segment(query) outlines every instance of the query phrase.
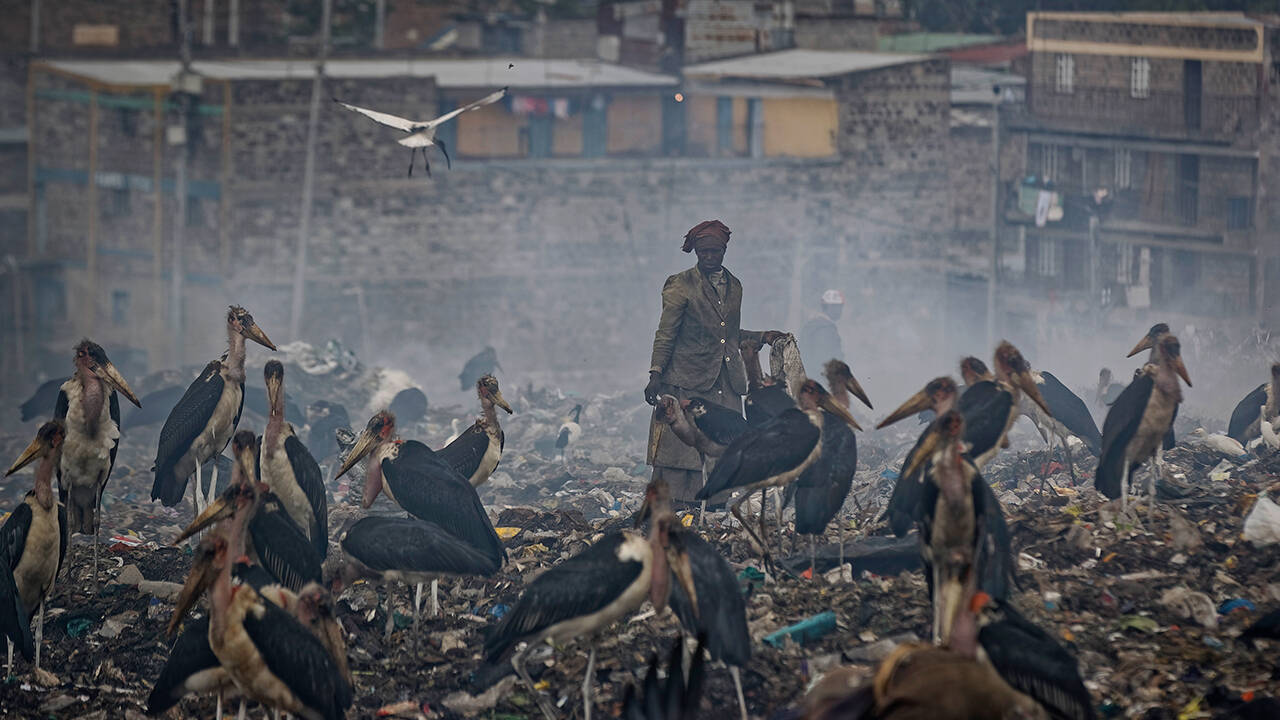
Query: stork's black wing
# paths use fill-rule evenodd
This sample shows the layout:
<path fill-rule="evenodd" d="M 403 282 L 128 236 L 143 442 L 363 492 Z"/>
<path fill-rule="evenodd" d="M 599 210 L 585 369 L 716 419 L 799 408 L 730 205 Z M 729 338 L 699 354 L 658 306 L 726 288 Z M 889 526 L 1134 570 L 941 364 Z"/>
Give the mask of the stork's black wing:
<path fill-rule="evenodd" d="M 397 458 L 382 460 L 382 467 L 385 479 L 400 506 L 419 519 L 438 524 L 456 537 L 467 542 L 501 563 L 506 557 L 505 548 L 497 535 L 476 491 L 465 478 L 450 467 L 425 445 L 416 441 L 402 442 Z"/>
<path fill-rule="evenodd" d="M 238 562 L 233 567 L 233 575 L 240 583 L 248 585 L 260 594 L 267 588 L 273 586 L 282 586 L 278 579 L 260 565 Z"/>
<path fill-rule="evenodd" d="M 56 399 L 53 418 L 65 421 L 69 408 L 69 398 L 65 390 L 59 388 Z"/>
<path fill-rule="evenodd" d="M 905 457 L 885 513 L 896 537 L 905 537 L 920 516 L 925 483 L 924 474 L 926 466 L 922 464 L 911 477 L 906 474 L 930 429 L 926 428 L 919 437 L 916 443 Z"/>
<path fill-rule="evenodd" d="M 335 660 L 317 638 L 289 613 L 269 602 L 262 601 L 257 607 L 262 612 L 251 611 L 245 614 L 244 627 L 271 673 L 284 682 L 305 706 L 314 710 L 326 720 L 340 720 L 352 703 L 352 689 L 343 678 Z"/>
<path fill-rule="evenodd" d="M 1011 549 L 1011 539 L 1002 508 L 992 489 L 979 474 L 974 474 L 971 487 L 978 534 L 976 560 L 979 588 L 998 601 L 1002 601 L 1009 597 L 1011 583 L 1014 579 L 1016 567 Z"/>
<path fill-rule="evenodd" d="M 130 429 L 150 425 L 165 420 L 173 408 L 182 397 L 185 391 L 181 386 L 171 386 L 154 391 L 140 398 L 141 408 L 129 408 L 125 416 L 123 429 Z"/>
<path fill-rule="evenodd" d="M 787 410 L 795 407 L 795 400 L 788 395 L 784 386 L 780 383 L 772 384 L 747 393 L 745 403 L 746 419 L 748 424 L 753 427 L 759 427 L 772 418 Z"/>
<path fill-rule="evenodd" d="M 1054 720 L 1093 720 L 1095 716 L 1092 701 L 1080 675 L 1076 659 L 1050 636 L 1022 616 L 1009 605 L 1002 603 L 999 607 L 1003 616 L 1000 620 L 986 625 L 979 631 L 979 641 L 996 671 L 1009 685 L 1039 702 Z"/>
<path fill-rule="evenodd" d="M 820 439 L 820 432 L 802 411 L 791 408 L 757 428 L 749 429 L 728 446 L 713 469 L 705 485 L 696 495 L 697 499 L 705 499 L 730 488 L 747 486 L 762 481 L 796 467 L 806 459 Z"/>
<path fill-rule="evenodd" d="M 439 525 L 414 518 L 379 516 L 368 516 L 356 522 L 346 533 L 341 545 L 346 553 L 374 571 L 381 572 L 392 570 L 420 573 L 441 573 L 488 576 L 498 571 L 500 565 L 491 557 L 451 534 Z"/>
<path fill-rule="evenodd" d="M 284 448 L 294 475 L 295 480 L 305 495 L 312 511 L 313 519 L 312 526 L 309 530 L 311 542 L 322 560 L 327 556 L 328 546 L 328 519 L 327 494 L 319 465 L 309 451 L 295 435 L 290 434 L 284 441 Z"/>
<path fill-rule="evenodd" d="M 69 378 L 63 377 L 57 379 L 53 379 L 41 384 L 32 396 L 20 405 L 21 420 L 25 422 L 43 417 L 55 403 L 61 387 Z"/>
<path fill-rule="evenodd" d="M 659 680 L 660 667 L 658 654 L 653 654 L 650 665 L 638 694 L 634 685 L 629 685 L 624 695 L 621 719 L 626 720 L 693 720 L 698 717 L 705 678 L 704 654 L 702 650 L 705 646 L 704 638 L 699 637 L 697 645 L 689 655 L 692 659 L 691 665 L 686 668 L 684 661 L 686 653 L 683 639 L 677 638 L 669 655 L 665 680 Z"/>
<path fill-rule="evenodd" d="M 147 702 L 147 715 L 159 715 L 177 704 L 187 691 L 186 682 L 197 673 L 219 669 L 221 665 L 208 643 L 209 620 L 207 616 L 187 621 L 183 626 L 183 630 L 174 643 L 164 666 L 156 680 Z"/>
<path fill-rule="evenodd" d="M 1250 640 L 1256 638 L 1280 639 L 1280 609 L 1276 609 L 1262 616 L 1247 628 L 1240 636 L 1240 640 Z"/>
<path fill-rule="evenodd" d="M 264 568 L 283 585 L 297 593 L 309 581 L 321 582 L 323 560 L 311 543 L 274 494 L 268 493 L 259 510 L 249 522 L 249 531 L 253 546 Z"/>
<path fill-rule="evenodd" d="M 701 417 L 695 418 L 696 425 L 706 436 L 714 442 L 721 445 L 727 445 L 745 432 L 749 427 L 745 418 L 740 413 L 707 401 L 707 413 Z"/>
<path fill-rule="evenodd" d="M 720 660 L 731 666 L 745 667 L 750 660 L 751 642 L 745 615 L 745 601 L 733 569 L 714 547 L 694 532 L 681 529 L 677 532 L 689 559 L 698 600 L 698 617 L 694 616 L 692 605 L 680 582 L 671 583 L 670 604 L 682 627 L 695 636 L 705 634 L 707 647 L 713 659 Z"/>
<path fill-rule="evenodd" d="M 1001 442 L 1012 406 L 1013 399 L 1011 394 L 992 381 L 981 381 L 968 388 L 960 398 L 957 407 L 964 419 L 964 440 L 970 447 L 969 456 L 975 458 L 979 457 Z"/>
<path fill-rule="evenodd" d="M 549 569 L 529 583 L 520 597 L 500 620 L 485 641 L 485 655 L 489 663 L 497 660 L 509 647 L 558 623 L 598 612 L 616 600 L 639 576 L 644 566 L 639 560 L 623 561 L 618 558 L 618 551 L 627 536 L 621 533 L 611 533 L 580 553 Z"/>
<path fill-rule="evenodd" d="M 0 572 L 0 632 L 17 646 L 26 660 L 34 659 L 34 643 L 30 630 L 30 615 L 21 598 L 12 573 L 19 563 L 33 517 L 31 507 L 23 501 L 14 510 L 0 528 L 0 558 L 3 562 Z"/>
<path fill-rule="evenodd" d="M 802 534 L 822 534 L 827 526 L 840 510 L 851 488 L 857 461 L 856 437 L 848 425 L 830 413 L 823 412 L 822 446 L 820 457 L 802 474 L 795 484 L 795 532 Z"/>
<path fill-rule="evenodd" d="M 1074 393 L 1049 372 L 1043 371 L 1039 374 L 1044 379 L 1039 389 L 1053 417 L 1064 425 L 1069 431 L 1080 439 L 1095 457 L 1101 454 L 1101 435 L 1092 416 L 1083 400 Z"/>
<path fill-rule="evenodd" d="M 1137 431 L 1153 390 L 1154 382 L 1150 375 L 1142 374 L 1127 386 L 1115 403 L 1111 406 L 1104 421 L 1102 450 L 1095 476 L 1095 488 L 1111 499 L 1118 498 L 1123 490 L 1121 486 L 1125 470 L 1125 455 L 1127 447 Z"/>
<path fill-rule="evenodd" d="M 1260 417 L 1262 405 L 1266 402 L 1266 383 L 1258 386 L 1241 400 L 1234 409 L 1230 418 L 1227 435 L 1243 444 L 1246 440 L 1246 431 Z"/>
<path fill-rule="evenodd" d="M 436 456 L 447 464 L 460 475 L 469 481 L 479 467 L 489 444 L 489 439 L 487 434 L 478 423 L 473 423 L 448 445 L 436 452 Z"/>
<path fill-rule="evenodd" d="M 187 478 L 174 477 L 174 467 L 209 422 L 223 393 L 225 384 L 220 373 L 221 363 L 216 360 L 209 363 L 170 412 L 161 430 L 155 462 L 153 466 L 155 477 L 151 494 L 151 500 L 160 500 L 164 506 L 172 507 L 180 502 L 186 490 Z"/>

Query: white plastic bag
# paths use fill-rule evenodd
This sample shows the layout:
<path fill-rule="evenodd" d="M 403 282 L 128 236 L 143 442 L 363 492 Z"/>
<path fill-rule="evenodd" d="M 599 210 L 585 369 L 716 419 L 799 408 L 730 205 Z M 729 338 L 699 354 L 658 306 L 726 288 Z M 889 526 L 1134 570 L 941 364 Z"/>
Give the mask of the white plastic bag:
<path fill-rule="evenodd" d="M 1243 532 L 1244 539 L 1260 547 L 1280 543 L 1280 506 L 1270 499 L 1265 494 L 1260 496 L 1245 521 Z"/>

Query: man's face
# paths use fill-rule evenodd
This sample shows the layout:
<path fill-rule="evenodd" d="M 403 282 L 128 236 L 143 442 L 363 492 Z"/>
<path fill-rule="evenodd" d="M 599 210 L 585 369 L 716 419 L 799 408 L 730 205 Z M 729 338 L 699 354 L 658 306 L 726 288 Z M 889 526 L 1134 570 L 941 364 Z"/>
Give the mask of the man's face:
<path fill-rule="evenodd" d="M 698 259 L 698 268 L 706 274 L 721 269 L 727 247 L 716 240 L 700 239 L 695 242 L 694 250 Z"/>

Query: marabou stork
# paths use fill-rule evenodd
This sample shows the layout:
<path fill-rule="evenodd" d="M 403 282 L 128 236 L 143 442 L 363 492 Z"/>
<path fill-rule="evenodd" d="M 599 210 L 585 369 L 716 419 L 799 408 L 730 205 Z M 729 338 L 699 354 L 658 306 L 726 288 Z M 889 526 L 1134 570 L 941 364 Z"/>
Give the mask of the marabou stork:
<path fill-rule="evenodd" d="M 349 452 L 338 473 L 339 478 L 366 455 L 372 455 L 367 465 L 362 504 L 366 508 L 370 507 L 380 492 L 387 494 L 390 499 L 415 518 L 437 525 L 459 540 L 468 544 L 499 566 L 506 560 L 506 550 L 496 533 L 475 489 L 467 479 L 427 446 L 417 441 L 401 441 L 396 434 L 395 417 L 385 410 L 373 416 Z M 438 579 L 432 579 L 434 598 L 438 592 Z M 421 598 L 421 586 L 419 582 L 415 597 Z"/>
<path fill-rule="evenodd" d="M 232 487 L 227 494 L 234 494 L 234 510 L 224 525 L 226 540 L 215 552 L 214 563 L 220 567 L 210 589 L 209 645 L 225 671 L 246 696 L 274 709 L 292 713 L 311 720 L 336 720 L 343 717 L 352 700 L 352 688 L 343 676 L 340 665 L 323 642 L 288 611 L 267 600 L 249 584 L 232 585 L 231 558 L 243 556 L 250 517 L 260 497 L 257 483 L 248 483 Z M 251 451 L 237 453 L 241 465 L 252 461 Z M 210 518 L 202 517 L 185 531 L 189 535 L 197 531 L 196 523 L 207 523 Z M 241 444 L 251 446 L 252 434 L 245 432 L 249 437 Z"/>
<path fill-rule="evenodd" d="M 682 404 L 692 418 L 698 429 L 709 439 L 716 444 L 727 446 L 749 429 L 749 425 L 741 413 L 698 397 L 688 399 Z"/>
<path fill-rule="evenodd" d="M 309 431 L 306 444 L 316 458 L 326 459 L 338 452 L 338 445 L 335 439 L 334 431 L 339 428 L 350 428 L 350 420 L 346 408 L 340 404 L 322 400 L 312 403 L 307 409 Z"/>
<path fill-rule="evenodd" d="M 447 165 L 452 167 L 445 143 L 436 137 L 437 129 L 446 122 L 465 112 L 474 110 L 501 100 L 507 94 L 507 87 L 498 91 L 432 119 L 424 120 L 413 120 L 349 104 L 334 98 L 335 102 L 380 124 L 400 130 L 409 134 L 396 141 L 400 144 L 411 148 L 411 161 L 407 175 L 412 176 L 413 165 L 418 149 L 422 150 L 427 176 L 431 175 L 427 149 L 432 146 L 438 146 L 444 155 Z"/>
<path fill-rule="evenodd" d="M 994 356 L 995 377 L 977 373 L 987 368 L 973 358 L 966 358 L 960 366 L 967 386 L 956 405 L 963 416 L 966 432 L 964 439 L 969 445 L 968 455 L 980 471 L 1008 443 L 1007 433 L 1018 416 L 1020 396 L 1025 392 L 1036 405 L 1048 415 L 1052 415 L 1030 373 L 1030 367 L 1016 348 L 1007 341 L 1002 341 L 996 348 Z"/>
<path fill-rule="evenodd" d="M 414 604 L 414 622 L 416 627 L 423 583 L 432 582 L 433 617 L 439 614 L 437 584 L 440 577 L 459 576 L 491 576 L 500 569 L 500 562 L 453 535 L 437 524 L 409 517 L 366 516 L 338 536 L 343 553 L 335 568 L 331 567 L 325 572 L 335 593 L 360 578 L 377 578 L 387 582 L 401 582 L 418 586 Z M 394 614 L 388 601 L 385 639 L 389 641 L 394 624 Z"/>
<path fill-rule="evenodd" d="M 45 417 L 50 407 L 54 406 L 61 391 L 62 385 L 71 378 L 61 377 L 46 381 L 40 385 L 30 397 L 20 405 L 20 417 L 22 422 L 27 422 Z"/>
<path fill-rule="evenodd" d="M 1097 457 L 1101 455 L 1101 435 L 1087 406 L 1081 399 L 1051 373 L 1032 369 L 1029 373 L 1048 409 L 1048 414 L 1024 395 L 1020 400 L 1020 412 L 1031 420 L 1048 445 L 1048 458 L 1052 462 L 1054 442 L 1057 438 L 1066 458 L 1071 478 L 1076 483 L 1076 476 L 1067 437 L 1073 435 L 1079 438 L 1090 453 Z"/>
<path fill-rule="evenodd" d="M 525 590 L 487 636 L 484 649 L 487 662 L 495 662 L 520 641 L 528 641 L 525 649 L 514 654 L 511 663 L 549 720 L 556 717 L 548 701 L 538 693 L 523 664 L 528 653 L 546 639 L 562 643 L 570 639 L 591 637 L 638 609 L 647 597 L 659 613 L 666 608 L 673 572 L 696 608 L 699 598 L 694 586 L 688 554 L 679 544 L 682 535 L 670 531 L 675 520 L 667 493 L 651 482 L 646 492 L 645 509 L 652 513 L 648 538 L 635 531 L 612 532 L 576 555 L 545 571 L 526 586 Z M 595 654 L 594 641 L 591 645 L 583 686 L 584 717 L 589 720 L 592 714 L 591 693 Z"/>
<path fill-rule="evenodd" d="M 1173 422 L 1177 406 L 1183 400 L 1179 377 L 1190 387 L 1191 383 L 1180 353 L 1180 344 L 1176 336 L 1166 333 L 1158 338 L 1152 346 L 1156 361 L 1143 367 L 1141 375 L 1128 386 L 1110 409 L 1104 422 L 1102 452 L 1095 478 L 1095 487 L 1109 498 L 1122 498 L 1122 509 L 1126 509 L 1130 474 L 1146 460 L 1156 455 Z M 1154 505 L 1154 478 L 1150 485 Z"/>
<path fill-rule="evenodd" d="M 284 400 L 284 367 L 278 360 L 270 360 L 265 364 L 264 375 L 270 407 L 267 423 L 262 437 L 259 462 L 261 478 L 284 505 L 286 511 L 312 543 L 322 561 L 328 552 L 328 518 L 327 495 L 319 465 L 297 436 L 292 425 L 285 421 Z"/>
<path fill-rule="evenodd" d="M 504 447 L 505 438 L 495 408 L 500 407 L 510 415 L 513 410 L 503 397 L 496 379 L 491 375 L 483 375 L 475 384 L 482 410 L 482 416 L 450 443 L 436 452 L 437 456 L 470 482 L 473 487 L 478 487 L 486 482 L 499 464 Z"/>
<path fill-rule="evenodd" d="M 675 435 L 683 442 L 699 451 L 705 457 L 719 457 L 724 451 L 726 446 L 716 443 L 706 436 L 692 419 L 686 402 L 684 407 L 676 397 L 663 393 L 655 407 L 655 418 L 671 427 Z"/>
<path fill-rule="evenodd" d="M 682 627 L 688 635 L 700 638 L 698 655 L 705 648 L 713 660 L 722 661 L 728 666 L 735 685 L 741 717 L 745 720 L 747 713 L 741 682 L 740 668 L 745 667 L 751 658 L 751 639 L 747 628 L 745 600 L 739 587 L 736 572 L 711 544 L 702 539 L 697 533 L 683 528 L 672 528 L 671 533 L 680 535 L 680 542 L 689 559 L 693 585 L 697 598 L 697 610 L 679 583 L 671 588 L 670 605 Z"/>
<path fill-rule="evenodd" d="M 1276 609 L 1264 614 L 1243 631 L 1239 637 L 1242 642 L 1252 642 L 1257 639 L 1280 640 L 1280 609 Z"/>
<path fill-rule="evenodd" d="M 429 403 L 427 397 L 423 391 L 416 387 L 408 387 L 397 393 L 389 404 L 388 409 L 399 418 L 401 422 L 408 424 L 414 424 L 426 418 Z"/>
<path fill-rule="evenodd" d="M 704 642 L 697 641 L 687 663 L 683 639 L 676 639 L 669 656 L 665 683 L 659 679 L 659 657 L 655 652 L 651 657 L 650 663 L 638 695 L 634 685 L 628 685 L 623 699 L 622 720 L 696 720 L 700 714 L 700 704 L 705 678 L 703 655 Z"/>
<path fill-rule="evenodd" d="M 745 416 L 749 425 L 757 427 L 784 411 L 795 407 L 795 400 L 789 395 L 786 384 L 764 374 L 759 359 L 760 343 L 750 340 L 744 340 L 739 343 L 748 379 L 748 393 L 745 399 Z"/>
<path fill-rule="evenodd" d="M 56 677 L 40 668 L 45 602 L 50 593 L 66 552 L 68 537 L 65 510 L 58 507 L 53 494 L 52 483 L 65 443 L 66 431 L 62 421 L 52 420 L 39 427 L 35 438 L 6 472 L 6 478 L 37 459 L 33 487 L 0 527 L 0 626 L 8 640 L 7 672 L 12 673 L 14 644 L 18 645 L 24 658 L 35 661 L 34 675 L 40 684 L 50 686 L 58 684 Z M 39 610 L 34 641 L 30 631 L 31 619 L 38 605 Z"/>
<path fill-rule="evenodd" d="M 933 632 L 936 645 L 952 636 L 953 626 L 967 611 L 966 602 L 978 589 L 999 600 L 1007 599 L 1014 570 L 1009 535 L 1000 504 L 965 451 L 963 417 L 958 411 L 952 410 L 941 415 L 931 425 L 905 474 L 909 476 L 923 468 L 925 481 L 918 508 L 921 537 L 921 551 L 934 608 Z"/>
<path fill-rule="evenodd" d="M 92 534 L 94 538 L 93 559 L 93 584 L 96 591 L 98 562 L 101 499 L 113 468 L 120 439 L 120 408 L 117 391 L 140 408 L 138 399 L 100 346 L 86 339 L 77 344 L 74 357 L 75 373 L 60 388 L 53 417 L 63 422 L 65 430 L 59 470 L 59 500 L 65 507 L 68 533 Z"/>
<path fill-rule="evenodd" d="M 564 463 L 566 450 L 570 444 L 576 443 L 583 433 L 580 424 L 581 414 L 583 407 L 580 403 L 575 405 L 569 417 L 564 420 L 558 430 L 555 444 L 556 452 Z"/>
<path fill-rule="evenodd" d="M 239 693 L 235 684 L 215 656 L 209 643 L 209 618 L 205 616 L 187 621 L 171 648 L 165 664 L 156 680 L 148 697 L 146 711 L 150 715 L 160 715 L 176 705 L 184 697 L 191 694 L 205 695 L 212 694 L 217 696 L 216 719 L 221 720 L 223 699 L 238 697 Z"/>
<path fill-rule="evenodd" d="M 1157 361 L 1156 341 L 1163 335 L 1171 333 L 1169 326 L 1164 322 L 1154 324 L 1147 333 L 1125 357 L 1131 357 L 1144 350 L 1151 350 L 1147 364 L 1151 364 Z M 1161 445 L 1156 450 L 1155 460 L 1157 472 L 1162 472 L 1163 464 L 1163 451 L 1171 449 L 1177 444 L 1172 422 L 1171 423 Z M 1134 381 L 1142 374 L 1144 368 L 1140 367 L 1134 370 Z M 1177 416 L 1177 409 L 1175 406 L 1173 414 L 1173 421 Z"/>
<path fill-rule="evenodd" d="M 166 387 L 146 394 L 140 398 L 141 409 L 135 410 L 123 415 L 122 424 L 122 429 L 127 430 L 159 423 L 166 419 L 171 410 L 181 398 L 186 390 L 182 387 L 176 385 Z"/>
<path fill-rule="evenodd" d="M 1272 422 L 1280 413 L 1280 362 L 1271 364 L 1271 382 L 1261 384 L 1242 399 L 1235 408 L 1230 419 L 1227 435 L 1244 445 L 1261 435 L 1261 422 Z"/>
<path fill-rule="evenodd" d="M 890 501 L 885 512 L 892 530 L 897 537 L 904 537 L 912 528 L 919 513 L 918 507 L 923 491 L 923 479 L 918 471 L 909 477 L 905 471 L 916 464 L 915 459 L 929 433 L 927 428 L 919 436 L 916 443 L 904 458 Z M 951 410 L 956 402 L 958 391 L 956 383 L 950 376 L 939 376 L 928 383 L 876 426 L 880 429 L 910 416 L 931 411 L 935 418 Z"/>
<path fill-rule="evenodd" d="M 263 418 L 268 418 L 271 411 L 271 401 L 268 391 L 246 383 L 244 390 L 244 408 Z M 305 417 L 290 395 L 286 394 L 282 398 L 283 416 L 287 422 L 302 425 L 305 421 Z"/>
<path fill-rule="evenodd" d="M 793 408 L 781 413 L 759 427 L 751 428 L 729 444 L 695 498 L 702 500 L 732 489 L 742 489 L 742 493 L 730 503 L 730 510 L 760 548 L 766 563 L 772 564 L 767 544 L 748 525 L 738 509 L 753 491 L 774 487 L 782 487 L 796 479 L 821 455 L 822 445 L 823 410 L 828 411 L 856 429 L 861 429 L 846 409 L 834 401 L 825 388 L 810 378 L 801 385 L 799 395 L 799 409 Z"/>
<path fill-rule="evenodd" d="M 1095 396 L 1095 405 L 1099 407 L 1107 407 L 1113 404 L 1125 387 L 1122 383 L 1113 382 L 1113 372 L 1108 368 L 1105 367 L 1100 370 L 1098 384 Z"/>
<path fill-rule="evenodd" d="M 242 306 L 230 306 L 227 316 L 228 351 L 224 358 L 209 363 L 170 412 L 161 431 L 153 470 L 155 474 L 151 497 L 168 507 L 177 506 L 185 492 L 188 479 L 193 472 L 196 476 L 193 498 L 196 514 L 200 514 L 216 495 L 216 468 L 207 493 L 202 486 L 200 465 L 226 448 L 238 424 L 243 406 L 245 374 L 246 337 L 272 350 L 277 349 Z"/>
<path fill-rule="evenodd" d="M 840 418 L 828 412 L 823 412 L 822 449 L 819 458 L 803 472 L 795 483 L 787 487 L 788 494 L 794 488 L 795 516 L 795 530 L 797 534 L 811 535 L 811 575 L 814 571 L 816 548 L 816 536 L 824 533 L 828 525 L 839 513 L 850 491 L 857 464 L 857 442 L 852 429 Z M 849 405 L 848 394 L 852 393 L 869 408 L 873 409 L 868 397 L 846 363 L 833 358 L 824 365 L 824 373 L 835 403 L 847 409 Z M 843 548 L 844 526 L 840 523 L 839 532 L 840 545 L 839 566 L 843 566 Z"/>
<path fill-rule="evenodd" d="M 498 370 L 502 369 L 498 361 L 495 349 L 487 345 L 483 350 L 467 360 L 459 374 L 460 390 L 464 391 L 474 386 L 479 379 L 485 375 L 492 375 Z"/>

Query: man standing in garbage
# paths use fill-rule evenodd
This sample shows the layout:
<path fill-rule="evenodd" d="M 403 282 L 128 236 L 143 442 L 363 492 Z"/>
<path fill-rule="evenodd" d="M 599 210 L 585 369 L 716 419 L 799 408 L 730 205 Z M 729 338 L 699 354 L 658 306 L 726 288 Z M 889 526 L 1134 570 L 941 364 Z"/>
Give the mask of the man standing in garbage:
<path fill-rule="evenodd" d="M 803 326 L 798 341 L 799 348 L 807 369 L 814 368 L 813 373 L 831 359 L 844 360 L 842 341 L 836 324 L 841 316 L 845 300 L 843 293 L 834 289 L 828 289 L 821 295 L 821 312 L 813 317 Z"/>
<path fill-rule="evenodd" d="M 696 224 L 685 236 L 682 251 L 696 253 L 697 265 L 667 278 L 662 293 L 662 311 L 653 344 L 649 381 L 644 392 L 646 401 L 653 406 L 660 394 L 669 393 L 681 400 L 699 397 L 742 413 L 742 398 L 747 389 L 744 363 L 739 351 L 739 340 L 749 339 L 769 345 L 782 334 L 778 331 L 745 331 L 740 329 L 742 285 L 722 264 L 731 230 L 717 219 Z M 664 424 L 652 420 L 647 463 L 653 466 L 653 480 L 666 479 L 673 500 L 691 503 L 703 483 L 700 453 L 674 436 Z"/>

